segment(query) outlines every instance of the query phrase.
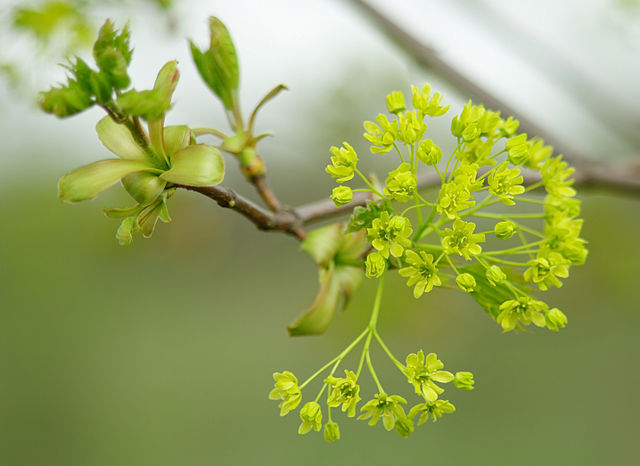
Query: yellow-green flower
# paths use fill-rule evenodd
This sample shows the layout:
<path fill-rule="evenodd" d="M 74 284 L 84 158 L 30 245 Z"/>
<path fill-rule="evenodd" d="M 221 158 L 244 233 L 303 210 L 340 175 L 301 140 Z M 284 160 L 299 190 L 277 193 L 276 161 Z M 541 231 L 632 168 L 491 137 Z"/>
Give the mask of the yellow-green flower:
<path fill-rule="evenodd" d="M 460 219 L 455 219 L 452 230 L 448 228 L 444 230 L 444 236 L 442 240 L 442 245 L 446 254 L 451 254 L 455 253 L 465 257 L 466 260 L 470 260 L 470 255 L 477 255 L 481 253 L 482 249 L 478 243 L 485 241 L 485 234 L 474 234 L 475 224 L 470 222 L 466 222 Z"/>
<path fill-rule="evenodd" d="M 300 417 L 303 423 L 299 426 L 298 433 L 302 435 L 307 433 L 311 430 L 319 431 L 322 427 L 322 413 L 320 405 L 314 401 L 312 402 L 307 402 L 300 411 Z"/>
<path fill-rule="evenodd" d="M 423 396 L 429 402 L 434 402 L 444 390 L 434 382 L 447 383 L 454 380 L 454 376 L 451 372 L 440 370 L 445 366 L 435 353 L 429 353 L 426 357 L 421 349 L 418 353 L 413 353 L 407 356 L 404 372 L 408 380 L 414 387 L 416 394 Z"/>
<path fill-rule="evenodd" d="M 408 415 L 411 419 L 420 413 L 419 419 L 417 423 L 419 426 L 423 424 L 431 417 L 432 421 L 435 422 L 445 414 L 448 413 L 453 413 L 455 410 L 455 406 L 447 400 L 436 400 L 433 402 L 428 402 L 416 405 L 410 411 Z"/>
<path fill-rule="evenodd" d="M 522 296 L 515 299 L 508 300 L 501 304 L 499 308 L 499 313 L 496 319 L 505 332 L 513 330 L 519 323 L 526 326 L 533 322 L 537 327 L 545 327 L 546 321 L 544 312 L 549 308 L 544 302 L 532 298 L 528 296 Z"/>
<path fill-rule="evenodd" d="M 433 256 L 422 251 L 418 254 L 411 250 L 407 250 L 405 255 L 406 262 L 410 265 L 399 270 L 399 274 L 404 277 L 408 277 L 407 286 L 411 287 L 415 285 L 414 290 L 414 296 L 417 300 L 425 292 L 430 292 L 434 286 L 441 286 L 441 280 L 437 273 L 437 268 L 433 262 Z"/>
<path fill-rule="evenodd" d="M 342 411 L 347 412 L 349 417 L 355 416 L 356 412 L 356 406 L 361 399 L 359 395 L 360 386 L 357 383 L 357 378 L 355 373 L 351 371 L 345 370 L 346 378 L 338 378 L 331 376 L 327 377 L 324 382 L 331 386 L 331 390 L 328 401 L 328 407 L 337 407 L 342 405 Z"/>
<path fill-rule="evenodd" d="M 354 177 L 354 173 L 358 160 L 357 154 L 351 145 L 344 141 L 342 149 L 334 146 L 329 149 L 332 155 L 331 160 L 332 164 L 327 166 L 325 171 L 333 177 L 340 183 L 350 180 Z"/>
<path fill-rule="evenodd" d="M 409 238 L 412 232 L 411 224 L 408 218 L 400 216 L 396 216 L 390 217 L 388 212 L 384 211 L 379 217 L 373 220 L 372 227 L 367 229 L 368 236 L 371 241 L 374 248 L 379 251 L 384 258 L 389 258 L 389 254 L 395 257 L 401 257 L 405 247 L 411 246 L 411 241 Z"/>
<path fill-rule="evenodd" d="M 281 409 L 280 415 L 283 416 L 297 407 L 302 398 L 301 391 L 298 385 L 298 381 L 294 374 L 289 371 L 285 371 L 282 373 L 274 373 L 273 376 L 275 383 L 274 389 L 269 393 L 269 398 L 273 400 L 284 400 L 278 405 Z"/>

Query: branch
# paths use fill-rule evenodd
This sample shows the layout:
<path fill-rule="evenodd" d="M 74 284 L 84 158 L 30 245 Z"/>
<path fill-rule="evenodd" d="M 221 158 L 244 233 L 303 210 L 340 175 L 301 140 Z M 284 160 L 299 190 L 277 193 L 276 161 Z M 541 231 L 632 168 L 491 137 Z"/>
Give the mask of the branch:
<path fill-rule="evenodd" d="M 303 226 L 310 224 L 349 214 L 356 206 L 364 206 L 367 200 L 371 199 L 371 194 L 366 192 L 354 192 L 353 200 L 348 204 L 337 208 L 331 199 L 325 199 L 307 204 L 291 209 L 284 209 L 274 212 L 268 211 L 236 193 L 230 189 L 218 186 L 210 187 L 196 187 L 180 185 L 176 187 L 201 193 L 215 201 L 222 207 L 231 209 L 236 211 L 252 222 L 259 229 L 265 231 L 278 231 L 286 233 L 295 237 L 301 241 L 307 236 Z M 640 196 L 640 174 L 634 174 L 634 167 L 610 167 L 600 164 L 591 163 L 577 168 L 574 174 L 574 187 L 609 191 L 614 193 Z M 438 187 L 442 181 L 436 173 L 426 173 L 418 175 L 417 186 L 419 190 Z M 540 182 L 540 176 L 525 173 L 523 185 L 527 186 Z"/>
<path fill-rule="evenodd" d="M 262 208 L 251 201 L 237 194 L 230 189 L 221 186 L 203 187 L 197 187 L 182 185 L 178 185 L 177 187 L 201 193 L 215 201 L 222 207 L 231 209 L 239 213 L 256 225 L 257 228 L 264 231 L 280 231 L 294 236 L 301 241 L 306 237 L 306 233 L 303 228 L 303 223 L 294 210 L 283 210 L 276 212 L 271 212 Z"/>

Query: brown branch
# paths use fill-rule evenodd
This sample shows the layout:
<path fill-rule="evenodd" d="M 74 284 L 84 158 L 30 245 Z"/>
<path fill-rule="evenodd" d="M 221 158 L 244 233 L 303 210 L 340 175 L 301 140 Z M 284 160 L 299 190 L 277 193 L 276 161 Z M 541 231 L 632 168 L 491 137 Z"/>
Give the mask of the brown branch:
<path fill-rule="evenodd" d="M 268 211 L 236 193 L 230 189 L 218 186 L 210 187 L 194 187 L 181 185 L 177 187 L 201 193 L 214 200 L 222 207 L 231 209 L 236 211 L 255 224 L 258 229 L 265 231 L 279 231 L 292 235 L 301 241 L 307 236 L 303 226 L 349 214 L 356 206 L 364 206 L 371 197 L 370 193 L 364 192 L 356 192 L 351 203 L 337 208 L 331 199 L 326 199 L 303 205 L 293 209 L 285 209 L 274 212 Z M 634 167 L 610 167 L 599 164 L 589 164 L 578 168 L 574 174 L 574 187 L 609 191 L 618 194 L 640 196 L 640 174 L 634 173 Z M 427 173 L 418 176 L 417 187 L 421 190 L 439 186 L 441 181 L 438 175 L 434 173 Z M 540 182 L 540 176 L 533 174 L 525 174 L 523 185 L 530 185 Z"/>
<path fill-rule="evenodd" d="M 283 209 L 282 205 L 268 184 L 266 178 L 264 174 L 260 174 L 253 176 L 249 178 L 250 183 L 254 185 L 260 196 L 271 211 L 276 212 L 280 211 Z"/>
<path fill-rule="evenodd" d="M 237 194 L 230 189 L 221 186 L 203 187 L 198 187 L 179 185 L 177 187 L 201 193 L 215 201 L 222 207 L 231 209 L 239 213 L 256 225 L 257 228 L 264 231 L 280 231 L 295 236 L 298 240 L 302 240 L 306 237 L 306 233 L 303 228 L 303 223 L 301 219 L 297 217 L 295 211 L 286 211 L 272 212 L 268 211 L 249 200 Z"/>

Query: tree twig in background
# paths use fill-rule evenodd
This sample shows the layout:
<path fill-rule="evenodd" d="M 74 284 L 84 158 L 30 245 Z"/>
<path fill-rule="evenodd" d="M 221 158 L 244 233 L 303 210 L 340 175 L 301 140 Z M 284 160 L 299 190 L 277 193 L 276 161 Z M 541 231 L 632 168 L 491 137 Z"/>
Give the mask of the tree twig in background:
<path fill-rule="evenodd" d="M 572 165 L 578 166 L 587 160 L 583 155 L 541 128 L 508 104 L 474 82 L 458 70 L 443 60 L 435 50 L 424 44 L 366 1 L 362 0 L 350 0 L 353 4 L 367 14 L 395 44 L 409 55 L 419 64 L 427 68 L 444 79 L 449 84 L 458 89 L 461 93 L 490 108 L 501 111 L 503 115 L 516 117 L 520 122 L 520 129 L 532 136 L 538 136 L 554 147 L 555 152 L 564 154 L 566 159 L 570 161 Z"/>
<path fill-rule="evenodd" d="M 491 108 L 499 110 L 505 115 L 513 115 L 519 119 L 521 131 L 543 138 L 576 167 L 574 186 L 609 191 L 617 194 L 640 195 L 640 168 L 629 166 L 611 167 L 600 163 L 592 162 L 576 151 L 546 132 L 506 103 L 478 85 L 440 58 L 435 50 L 425 45 L 364 0 L 351 0 L 353 4 L 365 12 L 375 23 L 379 25 L 389 38 L 415 59 L 421 65 L 429 68 L 463 93 Z M 350 213 L 354 207 L 365 205 L 366 201 L 371 198 L 368 192 L 355 192 L 351 203 L 337 208 L 331 199 L 327 199 L 303 205 L 296 208 L 283 208 L 263 178 L 251 180 L 262 198 L 271 211 L 266 210 L 227 188 L 221 187 L 195 187 L 179 186 L 186 189 L 199 192 L 216 201 L 220 206 L 237 211 L 256 225 L 259 229 L 267 231 L 281 231 L 302 240 L 307 236 L 303 226 L 313 223 L 324 221 Z M 417 185 L 420 190 L 440 185 L 440 178 L 435 174 L 419 175 Z M 540 178 L 524 173 L 524 184 L 529 185 L 539 182 Z"/>

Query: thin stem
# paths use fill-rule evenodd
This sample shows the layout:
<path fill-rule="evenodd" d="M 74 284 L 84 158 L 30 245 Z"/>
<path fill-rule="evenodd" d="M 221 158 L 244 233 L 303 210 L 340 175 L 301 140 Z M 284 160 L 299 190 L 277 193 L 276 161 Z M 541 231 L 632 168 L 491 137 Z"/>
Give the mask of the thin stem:
<path fill-rule="evenodd" d="M 517 262 L 500 259 L 493 257 L 484 257 L 488 260 L 508 265 L 517 266 L 525 266 L 529 264 L 527 263 Z"/>
<path fill-rule="evenodd" d="M 387 355 L 400 371 L 404 373 L 404 370 L 405 366 L 396 358 L 395 357 L 386 345 L 377 331 L 374 331 L 374 335 L 376 338 L 378 342 Z"/>
<path fill-rule="evenodd" d="M 515 218 L 522 219 L 532 219 L 543 218 L 547 215 L 543 213 L 529 214 L 507 214 L 484 212 L 479 213 L 475 213 L 471 214 L 471 216 L 487 218 L 493 218 L 502 220 Z"/>
<path fill-rule="evenodd" d="M 369 361 L 369 351 L 371 339 L 376 328 L 377 321 L 381 304 L 383 290 L 386 273 L 386 270 L 380 277 L 373 308 L 370 320 L 366 330 L 367 336 L 366 340 L 364 344 L 356 376 L 357 379 L 362 371 L 363 362 L 365 358 Z"/>
<path fill-rule="evenodd" d="M 299 387 L 301 390 L 316 377 L 323 372 L 330 366 L 335 363 L 340 361 L 346 357 L 350 352 L 369 332 L 369 328 L 367 328 L 344 350 L 337 356 L 323 366 L 318 370 L 303 383 Z"/>
<path fill-rule="evenodd" d="M 359 169 L 355 168 L 354 170 L 362 179 L 365 183 L 371 190 L 374 193 L 382 198 L 385 198 L 385 196 L 376 190 L 366 177 L 363 175 Z"/>
<path fill-rule="evenodd" d="M 525 192 L 528 192 L 534 190 L 539 187 L 543 186 L 545 184 L 541 181 L 537 183 L 535 183 L 525 188 Z"/>
<path fill-rule="evenodd" d="M 524 249 L 528 248 L 542 244 L 545 240 L 541 240 L 536 242 L 526 244 L 512 248 L 484 253 L 484 255 L 503 255 L 519 253 Z"/>
<path fill-rule="evenodd" d="M 458 142 L 456 147 L 452 153 L 450 155 L 447 161 L 444 172 L 444 176 L 446 177 L 450 163 L 454 155 L 460 148 L 462 142 L 460 138 L 458 138 Z"/>
<path fill-rule="evenodd" d="M 534 199 L 530 199 L 519 196 L 515 199 L 518 201 L 532 203 L 541 205 L 545 205 L 547 204 L 543 201 L 538 200 Z"/>
<path fill-rule="evenodd" d="M 449 264 L 456 273 L 457 274 L 459 274 L 459 272 L 458 270 L 451 259 L 449 255 L 446 255 L 446 258 Z"/>
<path fill-rule="evenodd" d="M 371 362 L 371 358 L 368 350 L 366 354 L 367 365 L 371 375 L 375 382 L 378 389 L 379 393 L 385 393 L 383 388 L 378 378 Z"/>

